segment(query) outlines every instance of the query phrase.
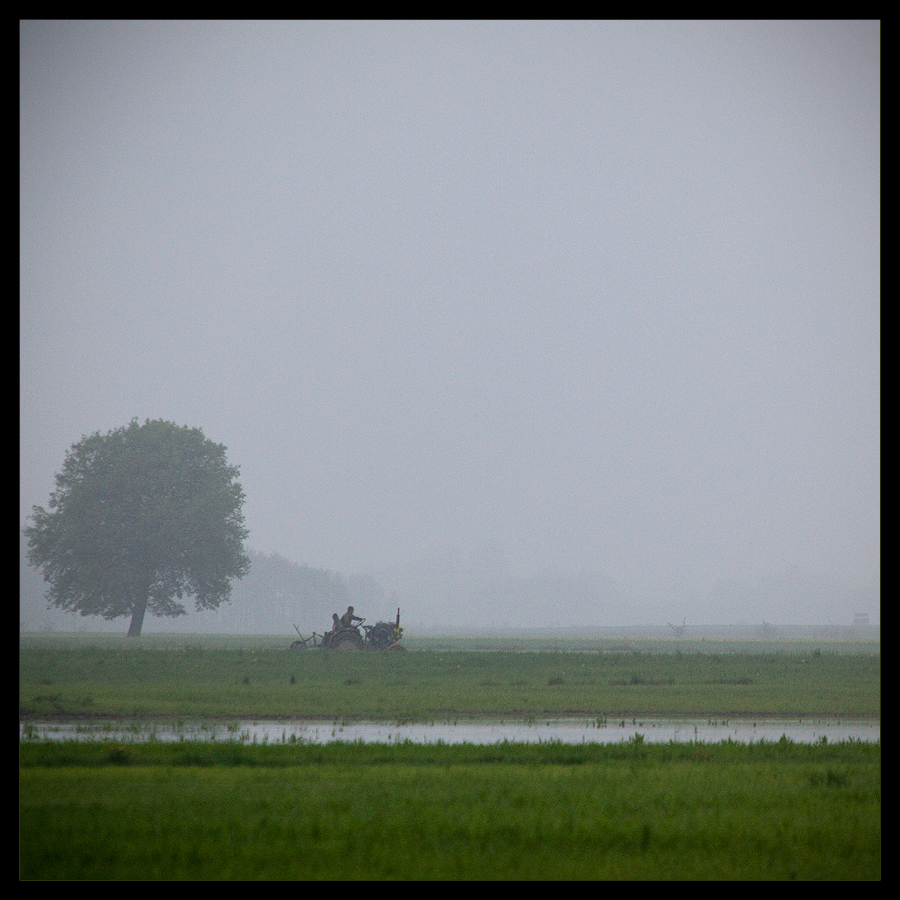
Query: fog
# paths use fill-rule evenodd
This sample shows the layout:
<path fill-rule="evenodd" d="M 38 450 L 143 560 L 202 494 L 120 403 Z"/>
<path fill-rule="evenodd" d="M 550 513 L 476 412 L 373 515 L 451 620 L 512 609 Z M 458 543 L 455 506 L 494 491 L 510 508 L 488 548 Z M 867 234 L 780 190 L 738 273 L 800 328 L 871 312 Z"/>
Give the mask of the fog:
<path fill-rule="evenodd" d="M 398 600 L 409 628 L 758 621 L 850 624 L 858 611 L 879 622 L 880 512 L 880 25 L 869 22 L 25 22 L 20 36 L 20 521 L 48 499 L 67 449 L 84 435 L 151 417 L 202 428 L 240 467 L 250 548 L 351 579 L 372 575 L 384 593 L 368 621 L 389 615 Z M 148 631 L 187 627 L 187 622 L 147 619 Z"/>

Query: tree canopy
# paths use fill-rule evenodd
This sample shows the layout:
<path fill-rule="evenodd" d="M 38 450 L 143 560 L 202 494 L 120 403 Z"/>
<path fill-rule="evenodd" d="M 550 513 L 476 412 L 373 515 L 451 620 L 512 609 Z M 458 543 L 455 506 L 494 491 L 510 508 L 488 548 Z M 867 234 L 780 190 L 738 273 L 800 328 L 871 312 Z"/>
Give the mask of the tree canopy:
<path fill-rule="evenodd" d="M 31 526 L 27 528 L 29 564 L 41 570 L 50 587 L 47 594 L 50 604 L 86 616 L 100 615 L 108 619 L 131 615 L 128 635 L 139 636 L 147 610 L 156 616 L 176 617 L 187 612 L 180 602 L 184 595 L 194 596 L 197 610 L 216 608 L 231 595 L 231 579 L 243 577 L 251 566 L 242 544 L 248 533 L 243 526 L 241 485 L 235 481 L 240 469 L 227 463 L 226 448 L 205 438 L 202 430 L 159 420 L 146 420 L 142 426 L 134 418 L 128 426 L 83 438 L 68 451 L 47 510 L 34 506 Z"/>

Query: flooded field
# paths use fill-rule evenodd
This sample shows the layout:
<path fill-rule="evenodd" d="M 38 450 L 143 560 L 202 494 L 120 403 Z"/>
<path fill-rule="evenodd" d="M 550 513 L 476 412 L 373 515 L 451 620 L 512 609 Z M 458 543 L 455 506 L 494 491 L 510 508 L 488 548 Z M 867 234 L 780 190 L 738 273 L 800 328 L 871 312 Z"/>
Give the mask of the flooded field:
<path fill-rule="evenodd" d="M 573 718 L 529 718 L 525 720 L 458 719 L 420 723 L 353 720 L 336 721 L 282 720 L 207 721 L 199 720 L 148 721 L 144 720 L 103 720 L 57 722 L 31 722 L 20 725 L 20 741 L 65 740 L 94 741 L 234 741 L 244 743 L 303 743 L 322 744 L 336 741 L 374 743 L 412 742 L 486 745 L 504 742 L 614 743 L 632 740 L 639 734 L 646 743 L 732 741 L 743 743 L 780 740 L 783 736 L 796 743 L 838 742 L 847 740 L 880 741 L 880 720 L 798 719 L 683 719 L 643 717 L 631 719 Z"/>

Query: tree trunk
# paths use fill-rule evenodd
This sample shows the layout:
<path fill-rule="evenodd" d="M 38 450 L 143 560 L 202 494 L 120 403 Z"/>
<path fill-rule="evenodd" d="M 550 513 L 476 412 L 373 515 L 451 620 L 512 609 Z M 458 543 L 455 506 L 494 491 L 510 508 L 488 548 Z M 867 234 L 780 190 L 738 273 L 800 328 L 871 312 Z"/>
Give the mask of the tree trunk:
<path fill-rule="evenodd" d="M 128 637 L 139 637 L 141 633 L 144 617 L 148 601 L 149 589 L 144 591 L 142 597 L 136 601 L 132 612 L 132 616 L 128 632 Z"/>

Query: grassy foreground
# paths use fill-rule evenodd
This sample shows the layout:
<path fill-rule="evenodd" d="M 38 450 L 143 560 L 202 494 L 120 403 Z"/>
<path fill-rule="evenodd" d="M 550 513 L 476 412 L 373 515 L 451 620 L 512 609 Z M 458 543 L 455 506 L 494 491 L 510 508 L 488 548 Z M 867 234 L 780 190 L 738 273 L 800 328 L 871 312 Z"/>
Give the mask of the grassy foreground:
<path fill-rule="evenodd" d="M 22 718 L 77 716 L 335 717 L 426 719 L 453 714 L 520 715 L 584 714 L 588 715 L 871 716 L 880 714 L 880 655 L 809 649 L 804 652 L 715 653 L 585 652 L 455 652 L 345 653 L 314 650 L 294 652 L 285 649 L 210 647 L 187 643 L 107 645 L 57 644 L 35 640 L 20 647 L 20 714 Z"/>
<path fill-rule="evenodd" d="M 249 746 L 234 744 L 32 744 L 20 746 L 20 878 L 44 879 L 879 879 L 881 872 L 880 744 L 692 744 L 644 745 L 638 740 L 623 745 L 401 745 Z"/>

